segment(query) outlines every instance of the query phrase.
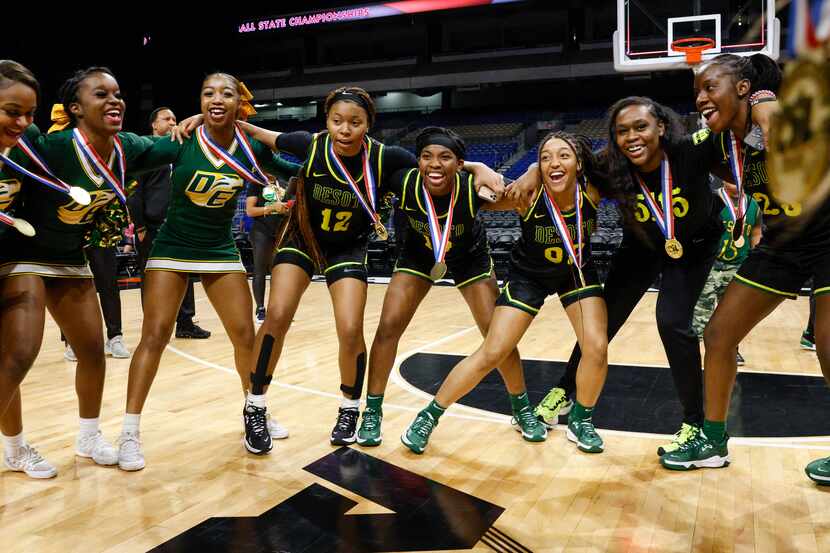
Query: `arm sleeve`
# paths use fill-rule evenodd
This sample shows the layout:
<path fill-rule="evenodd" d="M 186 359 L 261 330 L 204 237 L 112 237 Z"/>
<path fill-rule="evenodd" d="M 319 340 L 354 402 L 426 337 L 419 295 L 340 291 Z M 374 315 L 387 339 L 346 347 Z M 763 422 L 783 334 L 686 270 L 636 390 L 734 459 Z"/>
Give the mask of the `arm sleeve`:
<path fill-rule="evenodd" d="M 723 161 L 723 152 L 721 146 L 721 135 L 713 133 L 708 129 L 704 128 L 684 137 L 681 141 L 681 147 L 688 157 L 689 167 L 696 168 L 705 171 L 721 165 Z"/>
<path fill-rule="evenodd" d="M 400 198 L 403 193 L 403 184 L 409 169 L 400 169 L 394 172 L 386 181 L 387 190 Z"/>
<path fill-rule="evenodd" d="M 135 175 L 159 169 L 167 165 L 174 164 L 178 158 L 181 148 L 178 142 L 170 140 L 169 136 L 159 137 L 140 137 L 131 133 L 126 133 L 135 138 L 135 142 L 131 147 L 135 148 L 135 152 L 132 159 L 128 156 L 128 170 L 130 174 Z M 125 141 L 125 150 L 127 146 Z"/>
<path fill-rule="evenodd" d="M 313 137 L 312 134 L 306 131 L 295 131 L 297 132 L 283 133 L 278 136 L 276 142 L 276 146 L 278 150 L 286 152 L 302 160 L 306 159 L 308 150 L 312 142 Z"/>
<path fill-rule="evenodd" d="M 416 168 L 418 164 L 417 160 L 413 153 L 399 146 L 385 146 L 383 153 L 383 171 L 390 176 L 402 169 L 407 169 Z"/>
<path fill-rule="evenodd" d="M 281 179 L 286 180 L 296 175 L 303 166 L 289 161 L 272 152 L 267 146 L 259 142 L 254 142 L 255 154 L 259 163 L 269 172 Z"/>
<path fill-rule="evenodd" d="M 136 229 L 144 228 L 146 224 L 144 214 L 144 205 L 145 201 L 144 196 L 144 188 L 142 185 L 142 179 L 137 179 L 138 185 L 132 194 L 127 199 L 128 210 L 133 220 Z"/>

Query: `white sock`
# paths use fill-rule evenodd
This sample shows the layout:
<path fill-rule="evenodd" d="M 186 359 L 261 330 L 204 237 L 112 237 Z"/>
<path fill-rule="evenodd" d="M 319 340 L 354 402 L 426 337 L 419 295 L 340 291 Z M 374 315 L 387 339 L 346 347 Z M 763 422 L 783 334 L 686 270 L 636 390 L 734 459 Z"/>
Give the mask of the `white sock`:
<path fill-rule="evenodd" d="M 138 433 L 139 431 L 141 414 L 135 414 L 125 413 L 122 430 L 122 433 Z"/>
<path fill-rule="evenodd" d="M 256 407 L 263 408 L 267 407 L 266 399 L 266 395 L 262 394 L 258 395 L 251 392 L 248 392 L 246 400 L 246 405 L 251 405 Z"/>
<path fill-rule="evenodd" d="M 6 436 L 4 433 L 3 438 L 4 448 L 7 455 L 11 457 L 16 455 L 19 448 L 23 447 L 26 444 L 22 430 L 20 433 L 15 436 Z"/>
<path fill-rule="evenodd" d="M 360 399 L 355 399 L 343 398 L 341 401 L 341 408 L 348 409 L 359 409 L 360 405 Z"/>
<path fill-rule="evenodd" d="M 83 418 L 79 418 L 79 431 L 81 435 L 96 434 L 99 429 L 99 418 L 94 418 L 87 419 Z"/>

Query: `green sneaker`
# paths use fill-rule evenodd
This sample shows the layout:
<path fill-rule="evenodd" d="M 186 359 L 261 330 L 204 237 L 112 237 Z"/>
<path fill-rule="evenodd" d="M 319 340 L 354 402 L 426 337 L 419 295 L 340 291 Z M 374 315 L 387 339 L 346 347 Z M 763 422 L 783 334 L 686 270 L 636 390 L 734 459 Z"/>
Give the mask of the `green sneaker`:
<path fill-rule="evenodd" d="M 382 442 L 381 424 L 383 417 L 382 411 L 367 407 L 363 412 L 361 422 L 357 436 L 357 443 L 362 446 L 369 447 L 379 446 Z"/>
<path fill-rule="evenodd" d="M 680 446 L 677 450 L 664 454 L 660 459 L 661 464 L 667 469 L 685 471 L 700 468 L 718 468 L 728 466 L 730 462 L 727 446 L 728 435 L 724 436 L 723 442 L 717 443 L 711 440 L 701 431 L 697 436 Z"/>
<path fill-rule="evenodd" d="M 576 443 L 578 449 L 587 453 L 601 453 L 604 449 L 604 444 L 602 439 L 597 433 L 591 420 L 573 420 L 569 419 L 566 434 L 568 440 L 572 442 Z"/>
<path fill-rule="evenodd" d="M 438 423 L 426 410 L 422 410 L 401 437 L 401 441 L 405 445 L 412 451 L 417 454 L 422 454 L 427 446 L 430 435 Z"/>
<path fill-rule="evenodd" d="M 548 429 L 552 429 L 558 422 L 559 415 L 567 415 L 571 410 L 573 403 L 567 396 L 566 391 L 562 388 L 556 387 L 551 390 L 535 408 L 534 413 L 537 417 Z"/>
<path fill-rule="evenodd" d="M 674 434 L 672 442 L 658 447 L 657 451 L 658 457 L 678 450 L 682 446 L 698 436 L 701 430 L 698 426 L 683 423 L 680 430 Z"/>
<path fill-rule="evenodd" d="M 800 348 L 811 351 L 816 351 L 815 341 L 813 336 L 806 334 L 808 333 L 803 333 L 800 340 Z"/>
<path fill-rule="evenodd" d="M 517 412 L 513 411 L 513 416 L 511 420 L 511 424 L 516 431 L 521 433 L 523 438 L 527 441 L 534 442 L 540 442 L 546 440 L 547 434 L 547 427 L 537 419 L 533 412 L 528 405 Z"/>
<path fill-rule="evenodd" d="M 819 485 L 830 485 L 830 457 L 814 460 L 806 466 L 805 471 L 808 477 Z"/>

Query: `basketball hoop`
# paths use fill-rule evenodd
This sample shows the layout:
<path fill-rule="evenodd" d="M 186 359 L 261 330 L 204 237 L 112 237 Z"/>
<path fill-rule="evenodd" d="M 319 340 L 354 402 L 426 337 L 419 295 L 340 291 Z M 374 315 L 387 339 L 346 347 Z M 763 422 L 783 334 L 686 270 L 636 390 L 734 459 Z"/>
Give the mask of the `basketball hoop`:
<path fill-rule="evenodd" d="M 704 51 L 715 47 L 715 41 L 709 38 L 703 37 L 693 37 L 675 40 L 671 44 L 672 51 L 684 52 L 686 59 L 686 63 L 690 65 L 699 64 L 702 60 L 702 56 Z"/>

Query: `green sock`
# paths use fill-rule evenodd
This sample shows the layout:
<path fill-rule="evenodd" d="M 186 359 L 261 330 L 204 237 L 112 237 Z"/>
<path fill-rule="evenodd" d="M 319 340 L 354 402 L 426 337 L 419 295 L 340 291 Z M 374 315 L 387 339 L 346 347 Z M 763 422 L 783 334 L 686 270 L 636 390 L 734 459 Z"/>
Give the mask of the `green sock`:
<path fill-rule="evenodd" d="M 367 394 L 366 401 L 366 408 L 371 409 L 381 413 L 384 394 L 374 395 Z"/>
<path fill-rule="evenodd" d="M 442 407 L 433 399 L 424 411 L 430 414 L 436 422 L 437 422 L 441 415 L 443 415 L 447 408 Z"/>
<path fill-rule="evenodd" d="M 574 400 L 572 409 L 569 418 L 580 421 L 590 421 L 592 418 L 592 414 L 595 407 L 586 407 L 584 406 L 576 400 Z"/>
<path fill-rule="evenodd" d="M 520 394 L 516 395 L 510 394 L 510 399 L 511 407 L 514 413 L 518 413 L 519 412 L 526 407 L 530 408 L 529 399 L 526 391 Z"/>
<path fill-rule="evenodd" d="M 704 420 L 703 427 L 703 433 L 711 440 L 717 442 L 721 442 L 724 440 L 726 431 L 726 425 L 725 421 L 716 421 Z"/>

